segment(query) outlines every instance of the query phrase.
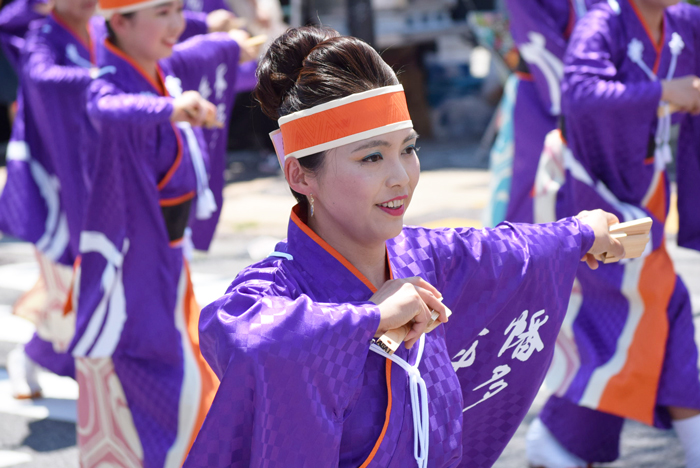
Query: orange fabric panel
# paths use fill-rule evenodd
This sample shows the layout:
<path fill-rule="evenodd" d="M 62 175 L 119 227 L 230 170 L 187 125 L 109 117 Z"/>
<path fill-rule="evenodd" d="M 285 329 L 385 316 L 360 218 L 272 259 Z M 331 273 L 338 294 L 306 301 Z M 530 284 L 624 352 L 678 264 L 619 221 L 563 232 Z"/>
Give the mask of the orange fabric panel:
<path fill-rule="evenodd" d="M 186 454 L 189 452 L 198 434 L 215 396 L 220 383 L 218 378 L 201 354 L 199 343 L 199 338 L 198 327 L 201 310 L 196 301 L 194 294 L 188 263 L 185 261 L 184 265 L 186 270 L 187 280 L 187 285 L 183 303 L 185 316 L 185 322 L 194 355 L 200 371 L 201 383 L 201 390 L 198 415 L 191 437 Z"/>
<path fill-rule="evenodd" d="M 675 286 L 676 277 L 672 262 L 666 250 L 664 240 L 662 240 L 661 247 L 647 257 L 643 266 L 638 286 L 638 290 L 642 298 L 644 311 L 629 350 L 625 365 L 619 374 L 610 379 L 600 400 L 599 409 L 615 414 L 619 414 L 652 425 L 659 378 L 661 374 L 669 326 L 667 314 L 668 305 Z M 657 186 L 646 207 L 656 219 L 664 222 L 666 218 L 666 183 L 663 175 L 659 180 Z"/>
<path fill-rule="evenodd" d="M 289 155 L 294 152 L 363 132 L 375 129 L 395 123 L 410 120 L 404 91 L 397 91 L 357 101 L 294 120 L 280 126 L 283 135 L 285 154 Z"/>
<path fill-rule="evenodd" d="M 656 219 L 663 223 L 666 221 L 667 213 L 666 181 L 662 174 L 659 178 L 658 183 L 653 195 L 650 198 L 646 206 L 646 207 Z"/>
<path fill-rule="evenodd" d="M 653 413 L 656 402 L 658 383 L 662 370 L 669 327 L 667 315 L 667 308 L 675 286 L 676 277 L 671 260 L 663 243 L 661 247 L 646 258 L 640 277 L 638 288 L 643 301 L 644 311 L 629 349 L 626 363 L 620 372 L 610 379 L 601 398 L 598 409 L 610 413 L 623 415 L 653 426 Z"/>

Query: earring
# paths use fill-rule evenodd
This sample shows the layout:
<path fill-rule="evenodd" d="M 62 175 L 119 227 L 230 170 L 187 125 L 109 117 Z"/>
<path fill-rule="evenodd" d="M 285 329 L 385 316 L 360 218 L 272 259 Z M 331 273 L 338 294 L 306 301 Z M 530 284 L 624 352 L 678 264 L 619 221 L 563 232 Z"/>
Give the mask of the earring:
<path fill-rule="evenodd" d="M 312 194 L 309 195 L 309 200 L 311 209 L 311 213 L 310 214 L 312 218 L 314 214 L 314 199 Z"/>

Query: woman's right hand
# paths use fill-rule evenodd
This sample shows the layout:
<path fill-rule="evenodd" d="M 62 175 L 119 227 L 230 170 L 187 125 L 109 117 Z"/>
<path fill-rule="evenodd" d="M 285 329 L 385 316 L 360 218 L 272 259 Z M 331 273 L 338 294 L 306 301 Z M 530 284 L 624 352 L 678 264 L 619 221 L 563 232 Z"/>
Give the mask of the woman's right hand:
<path fill-rule="evenodd" d="M 594 230 L 595 238 L 593 245 L 581 261 L 586 261 L 589 267 L 594 270 L 598 268 L 598 261 L 596 257 L 606 253 L 612 256 L 622 258 L 625 254 L 624 248 L 619 240 L 613 238 L 609 231 L 609 226 L 619 223 L 618 218 L 613 214 L 599 209 L 591 211 L 582 211 L 576 216 L 581 222 L 590 226 Z"/>
<path fill-rule="evenodd" d="M 700 78 L 693 75 L 689 75 L 683 77 L 670 80 L 664 80 L 661 82 L 662 86 L 662 95 L 661 99 L 681 111 L 691 113 L 696 115 L 700 113 Z"/>
<path fill-rule="evenodd" d="M 403 279 L 389 280 L 383 284 L 369 300 L 379 306 L 381 318 L 375 337 L 380 337 L 389 330 L 405 327 L 410 330 L 404 339 L 405 348 L 410 349 L 427 327 L 431 320 L 431 310 L 438 312 L 440 322 L 447 322 L 447 307 L 441 303 L 442 294 L 426 281 L 419 277 L 412 277 Z"/>
<path fill-rule="evenodd" d="M 217 127 L 221 128 L 222 124 L 216 120 L 216 107 L 210 102 L 205 99 L 196 91 L 186 91 L 173 100 L 173 111 L 170 118 L 171 122 L 187 122 L 194 126 Z"/>

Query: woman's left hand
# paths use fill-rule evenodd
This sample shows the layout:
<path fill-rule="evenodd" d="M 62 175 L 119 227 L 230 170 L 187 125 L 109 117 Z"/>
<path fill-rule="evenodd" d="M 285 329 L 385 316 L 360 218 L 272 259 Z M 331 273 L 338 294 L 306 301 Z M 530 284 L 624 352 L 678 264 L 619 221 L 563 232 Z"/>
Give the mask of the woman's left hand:
<path fill-rule="evenodd" d="M 595 235 L 595 240 L 593 246 L 581 260 L 586 262 L 590 268 L 594 270 L 598 268 L 598 261 L 595 257 L 606 253 L 613 257 L 623 258 L 625 254 L 624 248 L 620 242 L 612 237 L 609 231 L 609 226 L 619 223 L 618 219 L 614 214 L 598 209 L 591 211 L 581 211 L 576 217 L 583 223 L 592 227 Z"/>

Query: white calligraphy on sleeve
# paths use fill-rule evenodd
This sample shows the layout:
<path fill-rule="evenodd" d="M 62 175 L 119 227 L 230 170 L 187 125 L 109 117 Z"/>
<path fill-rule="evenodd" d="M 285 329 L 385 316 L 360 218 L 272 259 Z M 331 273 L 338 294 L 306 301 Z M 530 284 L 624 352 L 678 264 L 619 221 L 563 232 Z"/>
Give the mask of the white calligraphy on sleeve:
<path fill-rule="evenodd" d="M 539 328 L 548 321 L 548 316 L 544 316 L 542 320 L 538 319 L 545 313 L 544 309 L 537 312 L 530 318 L 529 329 L 527 324 L 528 310 L 524 311 L 517 319 L 513 320 L 504 333 L 505 334 L 511 333 L 498 354 L 499 357 L 508 349 L 515 347 L 511 358 L 525 362 L 530 358 L 535 351 L 542 351 L 544 345 L 539 334 Z"/>
<path fill-rule="evenodd" d="M 538 330 L 549 320 L 543 308 L 531 316 L 528 324 L 529 311 L 525 310 L 509 324 L 503 334 L 508 336 L 498 354 L 499 358 L 509 349 L 514 348 L 511 358 L 524 362 L 528 360 L 535 351 L 542 351 L 545 347 Z M 488 386 L 486 393 L 476 402 L 464 408 L 464 412 L 493 397 L 505 389 L 509 385 L 503 378 L 511 372 L 511 366 L 504 364 L 494 368 L 490 379 L 474 388 L 473 392 Z M 476 347 L 480 341 L 476 340 L 468 350 L 464 349 L 457 353 L 453 358 L 452 365 L 455 371 L 471 366 L 476 361 Z M 480 337 L 486 335 L 489 330 L 485 329 L 480 333 Z"/>
<path fill-rule="evenodd" d="M 464 409 L 463 412 L 464 412 L 491 398 L 506 388 L 508 384 L 503 378 L 512 371 L 509 365 L 502 365 L 496 367 L 492 372 L 492 376 L 489 380 L 474 388 L 474 391 L 479 390 L 489 384 L 488 390 L 480 400 Z"/>
<path fill-rule="evenodd" d="M 452 366 L 455 372 L 460 369 L 464 368 L 469 367 L 474 363 L 476 356 L 476 348 L 480 340 L 475 340 L 471 346 L 468 350 L 464 349 L 460 351 L 453 357 Z M 484 328 L 479 334 L 479 336 L 484 336 L 489 333 L 488 329 Z"/>

